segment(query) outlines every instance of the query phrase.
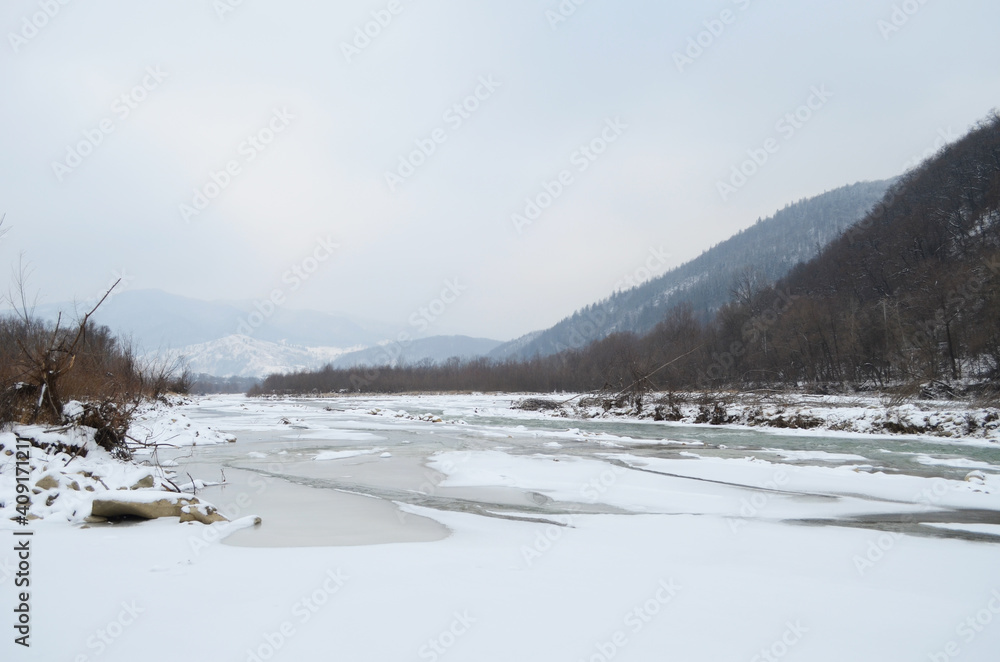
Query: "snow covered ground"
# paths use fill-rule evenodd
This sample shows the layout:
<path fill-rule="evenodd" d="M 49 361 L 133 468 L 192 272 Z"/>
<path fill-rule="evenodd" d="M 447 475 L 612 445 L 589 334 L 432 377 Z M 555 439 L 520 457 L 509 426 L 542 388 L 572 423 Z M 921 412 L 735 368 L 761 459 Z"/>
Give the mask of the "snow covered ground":
<path fill-rule="evenodd" d="M 733 393 L 723 392 L 716 394 L 651 394 L 641 411 L 630 405 L 605 407 L 597 398 L 584 395 L 574 397 L 563 395 L 544 400 L 557 406 L 540 410 L 553 417 L 630 419 L 674 422 L 688 425 L 705 423 L 782 429 L 875 434 L 899 434 L 961 439 L 981 439 L 1000 444 L 1000 409 L 967 405 L 961 402 L 922 400 L 901 404 L 885 404 L 879 397 L 870 395 L 833 395 Z M 537 398 L 524 396 L 519 404 L 529 403 Z"/>
<path fill-rule="evenodd" d="M 122 466 L 94 451 L 62 468 L 69 456 L 47 455 L 32 465 L 31 483 L 55 473 L 59 485 L 31 496 L 39 518 L 24 528 L 9 520 L 16 497 L 14 456 L 0 455 L 1 534 L 0 583 L 8 620 L 1 659 L 83 660 L 525 660 L 581 662 L 687 660 L 996 660 L 1000 639 L 1000 449 L 991 439 L 720 427 L 610 418 L 567 418 L 509 408 L 514 397 L 471 395 L 313 400 L 255 400 L 220 395 L 146 413 L 143 430 L 178 447 L 157 451 L 160 467 Z M 112 491 L 167 470 L 199 486 L 198 495 L 235 521 L 260 514 L 264 525 L 254 528 L 161 521 L 83 525 L 89 491 L 67 487 L 64 470 L 100 476 Z M 31 649 L 14 645 L 18 586 L 14 531 L 32 530 L 30 561 Z M 8 449 L 15 435 L 5 432 L 0 441 Z"/>

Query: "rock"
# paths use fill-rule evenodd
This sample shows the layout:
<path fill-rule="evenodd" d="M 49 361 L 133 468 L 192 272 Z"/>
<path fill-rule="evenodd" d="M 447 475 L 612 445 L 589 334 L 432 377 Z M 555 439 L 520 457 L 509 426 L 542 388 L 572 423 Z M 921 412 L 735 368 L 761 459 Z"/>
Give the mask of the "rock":
<path fill-rule="evenodd" d="M 80 486 L 78 482 L 74 480 L 69 483 L 68 488 L 71 490 L 76 491 L 80 491 Z"/>
<path fill-rule="evenodd" d="M 45 490 L 54 489 L 58 488 L 60 484 L 52 475 L 47 475 L 36 482 L 35 486 L 41 490 Z"/>
<path fill-rule="evenodd" d="M 207 525 L 215 523 L 229 521 L 223 516 L 212 506 L 205 504 L 195 504 L 188 507 L 183 508 L 179 518 L 181 523 L 192 521 L 196 521 Z"/>
<path fill-rule="evenodd" d="M 46 505 L 47 507 L 51 507 L 60 494 L 56 493 L 55 493 L 51 495 L 46 499 Z"/>
<path fill-rule="evenodd" d="M 130 490 L 147 489 L 155 487 L 155 478 L 151 475 L 147 475 L 141 479 L 131 486 Z"/>
<path fill-rule="evenodd" d="M 982 485 L 984 485 L 986 480 L 986 476 L 983 472 L 978 470 L 975 470 L 970 472 L 966 475 L 964 480 L 971 483 Z"/>
<path fill-rule="evenodd" d="M 108 518 L 133 517 L 144 519 L 156 519 L 164 517 L 178 517 L 181 522 L 196 521 L 208 524 L 219 521 L 227 521 L 214 507 L 201 503 L 195 496 L 164 494 L 164 498 L 146 502 L 127 499 L 118 499 L 112 496 L 94 498 L 91 516 Z"/>
<path fill-rule="evenodd" d="M 103 523 L 109 521 L 104 517 L 95 516 L 91 515 L 92 516 L 87 516 L 84 520 L 84 522 L 90 524 L 99 523 Z"/>

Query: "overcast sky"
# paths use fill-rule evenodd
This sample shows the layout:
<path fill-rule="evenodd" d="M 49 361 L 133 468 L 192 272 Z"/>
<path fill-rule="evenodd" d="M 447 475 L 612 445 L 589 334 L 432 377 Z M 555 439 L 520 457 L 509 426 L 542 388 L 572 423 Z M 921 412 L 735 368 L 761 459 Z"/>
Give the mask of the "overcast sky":
<path fill-rule="evenodd" d="M 155 288 L 200 299 L 264 299 L 279 290 L 284 305 L 402 323 L 449 287 L 459 292 L 426 331 L 508 339 L 542 327 L 609 294 L 628 277 L 672 268 L 790 202 L 860 180 L 892 177 L 947 135 L 953 140 L 1000 103 L 1000 3 L 990 0 L 703 1 L 589 0 L 580 5 L 556 0 L 437 1 L 177 0 L 151 1 L 7 0 L 0 29 L 0 207 L 11 230 L 0 244 L 5 277 L 21 251 L 33 267 L 32 284 L 46 302 L 93 297 L 119 272 L 133 289 Z M 749 151 L 763 162 L 746 181 L 730 179 Z M 535 215 L 525 198 L 548 207 Z M 319 241 L 336 244 L 328 258 Z"/>

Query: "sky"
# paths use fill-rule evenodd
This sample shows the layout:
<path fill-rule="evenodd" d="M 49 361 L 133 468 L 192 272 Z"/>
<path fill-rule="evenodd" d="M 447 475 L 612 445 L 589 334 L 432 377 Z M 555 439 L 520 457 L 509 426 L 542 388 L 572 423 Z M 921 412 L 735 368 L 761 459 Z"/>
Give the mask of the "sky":
<path fill-rule="evenodd" d="M 275 300 L 291 308 L 320 310 L 403 325 L 423 308 L 423 335 L 460 334 L 506 340 L 546 327 L 630 282 L 665 272 L 791 202 L 858 181 L 893 177 L 968 129 L 1000 103 L 1000 4 L 990 0 L 824 1 L 495 0 L 491 2 L 248 0 L 103 1 L 8 0 L 0 25 L 0 206 L 8 232 L 0 242 L 4 292 L 20 260 L 30 266 L 30 287 L 42 302 L 91 299 L 121 275 L 126 289 L 156 289 L 204 300 Z"/>

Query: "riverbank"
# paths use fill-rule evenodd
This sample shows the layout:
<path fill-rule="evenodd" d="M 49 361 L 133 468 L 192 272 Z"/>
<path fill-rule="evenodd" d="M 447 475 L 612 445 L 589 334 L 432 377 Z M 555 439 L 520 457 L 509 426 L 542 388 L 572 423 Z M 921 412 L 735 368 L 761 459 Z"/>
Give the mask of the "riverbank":
<path fill-rule="evenodd" d="M 688 425 L 739 426 L 743 427 L 874 435 L 926 436 L 935 438 L 1000 444 L 1000 409 L 952 401 L 922 399 L 897 405 L 877 396 L 848 396 L 775 393 L 771 394 L 718 392 L 714 393 L 665 393 L 646 395 L 641 407 L 623 398 L 607 399 L 591 395 L 575 397 L 557 396 L 524 396 L 512 405 L 516 409 L 538 412 L 546 416 L 558 418 L 639 420 L 669 422 Z"/>

